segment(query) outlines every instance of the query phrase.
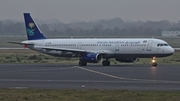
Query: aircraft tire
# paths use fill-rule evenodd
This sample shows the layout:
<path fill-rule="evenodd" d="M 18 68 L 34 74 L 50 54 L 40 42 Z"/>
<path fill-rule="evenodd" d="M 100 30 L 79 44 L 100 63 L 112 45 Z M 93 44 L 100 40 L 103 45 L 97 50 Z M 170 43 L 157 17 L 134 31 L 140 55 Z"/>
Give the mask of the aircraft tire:
<path fill-rule="evenodd" d="M 105 59 L 102 63 L 103 66 L 109 66 L 110 65 L 110 61 L 106 60 Z"/>
<path fill-rule="evenodd" d="M 157 63 L 151 63 L 153 64 L 151 65 L 156 67 L 157 65 Z"/>
<path fill-rule="evenodd" d="M 87 62 L 80 60 L 79 62 L 79 66 L 86 66 L 87 64 Z"/>

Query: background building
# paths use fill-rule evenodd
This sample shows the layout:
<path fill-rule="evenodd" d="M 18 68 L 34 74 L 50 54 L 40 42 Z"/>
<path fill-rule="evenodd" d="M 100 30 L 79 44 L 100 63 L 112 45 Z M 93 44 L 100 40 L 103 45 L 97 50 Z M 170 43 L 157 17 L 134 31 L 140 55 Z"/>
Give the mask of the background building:
<path fill-rule="evenodd" d="M 162 36 L 165 37 L 180 37 L 180 31 L 162 31 Z"/>

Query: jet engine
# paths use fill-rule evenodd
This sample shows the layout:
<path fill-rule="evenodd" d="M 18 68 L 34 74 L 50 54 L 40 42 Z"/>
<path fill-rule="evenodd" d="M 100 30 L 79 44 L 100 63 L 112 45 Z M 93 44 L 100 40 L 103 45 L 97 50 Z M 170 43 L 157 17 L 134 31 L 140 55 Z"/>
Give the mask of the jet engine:
<path fill-rule="evenodd" d="M 84 54 L 81 56 L 81 60 L 91 63 L 98 63 L 100 60 L 101 62 L 102 56 L 101 54 L 93 53 L 86 53 L 88 54 Z"/>
<path fill-rule="evenodd" d="M 116 58 L 115 57 L 116 61 L 129 63 L 134 62 L 136 62 L 140 59 L 136 58 Z"/>

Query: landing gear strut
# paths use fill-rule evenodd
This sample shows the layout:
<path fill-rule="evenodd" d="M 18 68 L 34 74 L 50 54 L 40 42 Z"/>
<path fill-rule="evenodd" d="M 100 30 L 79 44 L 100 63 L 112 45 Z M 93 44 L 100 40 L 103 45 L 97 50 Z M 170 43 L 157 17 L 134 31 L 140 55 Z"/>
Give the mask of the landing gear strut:
<path fill-rule="evenodd" d="M 110 61 L 107 59 L 103 61 L 102 64 L 104 66 L 109 66 L 110 65 Z"/>
<path fill-rule="evenodd" d="M 82 60 L 79 61 L 79 66 L 86 66 L 87 64 L 87 62 Z"/>
<path fill-rule="evenodd" d="M 157 66 L 156 60 L 156 57 L 153 57 L 152 60 L 152 66 L 156 66 L 155 67 Z"/>

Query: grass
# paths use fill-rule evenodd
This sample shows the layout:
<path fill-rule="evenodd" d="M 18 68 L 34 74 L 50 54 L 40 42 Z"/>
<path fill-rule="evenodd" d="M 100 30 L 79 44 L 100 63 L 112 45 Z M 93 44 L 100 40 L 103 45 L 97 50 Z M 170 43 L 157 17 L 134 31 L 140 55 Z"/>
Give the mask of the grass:
<path fill-rule="evenodd" d="M 99 90 L 95 89 L 89 90 L 66 90 L 68 89 L 60 90 L 41 89 L 0 89 L 0 101 L 42 101 L 180 101 L 180 92 L 172 92 L 154 91 L 135 91 L 117 90 Z"/>
<path fill-rule="evenodd" d="M 26 64 L 30 64 L 34 63 L 39 64 L 77 64 L 79 60 L 78 58 L 67 58 L 57 57 L 51 56 L 44 54 L 31 50 L 27 49 L 9 50 L 4 49 L 3 51 L 1 48 L 0 53 L 0 63 L 5 63 Z M 180 52 L 175 52 L 172 56 L 161 58 L 157 58 L 157 62 L 158 64 L 175 65 L 180 65 Z M 151 59 L 149 58 L 140 58 L 138 62 L 132 63 L 120 63 L 114 59 L 110 59 L 111 63 L 111 65 L 128 64 L 143 64 L 147 65 L 151 64 Z M 101 65 L 101 63 L 98 63 L 98 65 Z"/>
<path fill-rule="evenodd" d="M 78 59 L 75 58 L 71 59 L 71 60 L 70 62 L 68 58 L 63 58 L 51 56 L 37 52 L 27 49 L 10 50 L 5 50 L 7 49 L 3 50 L 0 50 L 0 63 L 11 63 L 24 64 L 39 63 L 37 64 L 42 63 L 48 63 L 55 64 L 53 63 L 66 64 L 78 62 Z"/>

